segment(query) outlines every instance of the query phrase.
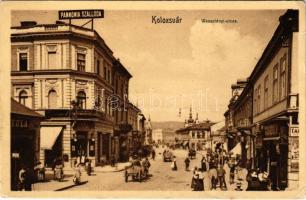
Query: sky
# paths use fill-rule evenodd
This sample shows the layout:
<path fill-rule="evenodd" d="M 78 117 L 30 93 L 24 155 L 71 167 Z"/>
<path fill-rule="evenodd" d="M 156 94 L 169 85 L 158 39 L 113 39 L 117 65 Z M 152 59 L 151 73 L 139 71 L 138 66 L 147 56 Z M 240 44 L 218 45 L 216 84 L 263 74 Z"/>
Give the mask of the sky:
<path fill-rule="evenodd" d="M 184 121 L 188 116 L 190 107 L 192 107 L 194 117 L 198 112 L 199 120 L 205 120 L 220 121 L 224 119 L 223 115 L 226 110 L 231 94 L 231 86 L 238 78 L 247 78 L 251 73 L 272 36 L 278 25 L 280 16 L 285 12 L 284 10 L 238 11 L 233 10 L 229 11 L 221 10 L 217 11 L 209 10 L 200 10 L 154 11 L 147 10 L 143 11 L 105 10 L 104 19 L 95 19 L 94 27 L 114 53 L 133 76 L 130 81 L 129 94 L 130 101 L 138 105 L 146 116 L 150 116 L 152 121 Z M 58 11 L 13 11 L 12 16 L 12 26 L 19 25 L 20 21 L 33 20 L 39 23 L 54 23 L 58 18 Z M 183 22 L 175 24 L 158 24 L 152 23 L 152 16 L 181 17 Z M 201 19 L 236 20 L 236 23 L 202 23 Z M 87 20 L 72 20 L 73 24 L 79 25 L 84 24 Z M 181 115 L 178 114 L 181 109 Z"/>

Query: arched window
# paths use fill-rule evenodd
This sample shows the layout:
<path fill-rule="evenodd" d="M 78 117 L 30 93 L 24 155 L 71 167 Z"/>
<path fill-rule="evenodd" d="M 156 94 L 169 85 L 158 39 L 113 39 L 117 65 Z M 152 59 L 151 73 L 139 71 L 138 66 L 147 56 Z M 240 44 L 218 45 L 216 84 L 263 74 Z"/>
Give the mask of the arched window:
<path fill-rule="evenodd" d="M 26 103 L 28 96 L 27 92 L 24 90 L 22 90 L 19 94 L 19 103 L 25 105 L 26 105 Z"/>
<path fill-rule="evenodd" d="M 79 91 L 77 95 L 77 100 L 79 104 L 79 107 L 82 109 L 86 109 L 86 96 L 85 92 L 81 91 Z"/>
<path fill-rule="evenodd" d="M 57 94 L 55 90 L 50 90 L 48 96 L 48 108 L 51 109 L 56 108 L 57 106 Z"/>

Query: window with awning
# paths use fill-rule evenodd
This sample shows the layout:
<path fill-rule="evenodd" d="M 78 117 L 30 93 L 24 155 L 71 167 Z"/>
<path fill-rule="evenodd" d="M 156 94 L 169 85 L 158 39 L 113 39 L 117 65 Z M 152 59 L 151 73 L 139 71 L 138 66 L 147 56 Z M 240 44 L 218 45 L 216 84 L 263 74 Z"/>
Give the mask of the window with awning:
<path fill-rule="evenodd" d="M 40 148 L 43 149 L 48 150 L 52 150 L 53 147 L 55 143 L 63 128 L 62 126 L 53 126 L 51 127 L 41 127 L 40 132 Z"/>

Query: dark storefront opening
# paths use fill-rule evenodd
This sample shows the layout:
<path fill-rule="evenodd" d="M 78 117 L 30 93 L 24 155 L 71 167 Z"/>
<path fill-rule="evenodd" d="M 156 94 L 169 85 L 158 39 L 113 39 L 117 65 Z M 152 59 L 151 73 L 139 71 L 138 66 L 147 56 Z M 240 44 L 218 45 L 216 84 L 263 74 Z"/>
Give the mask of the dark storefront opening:
<path fill-rule="evenodd" d="M 54 162 L 56 159 L 61 158 L 62 158 L 62 132 L 57 138 L 52 148 L 52 149 L 45 150 L 45 166 L 48 167 L 53 168 Z"/>
<path fill-rule="evenodd" d="M 88 139 L 87 132 L 78 132 L 76 133 L 77 141 L 75 145 L 75 148 L 77 156 L 83 156 L 87 157 L 88 155 L 87 156 L 87 151 Z"/>
<path fill-rule="evenodd" d="M 18 174 L 22 166 L 32 168 L 34 167 L 35 157 L 35 132 L 33 131 L 27 131 L 23 129 L 18 131 L 12 131 L 18 134 L 13 135 L 11 139 L 11 158 L 12 156 L 11 163 L 11 189 L 13 190 L 17 190 Z"/>
<path fill-rule="evenodd" d="M 100 132 L 98 132 L 98 162 L 102 164 L 106 164 L 109 159 L 109 149 L 110 135 L 108 134 L 103 134 Z"/>
<path fill-rule="evenodd" d="M 284 144 L 279 144 L 279 140 L 272 140 L 268 141 L 264 141 L 264 151 L 262 151 L 259 158 L 260 168 L 261 169 L 265 171 L 268 171 L 270 179 L 272 183 L 272 189 L 275 190 L 279 190 L 277 189 L 284 190 L 287 186 L 287 180 L 288 176 L 287 172 L 288 158 L 288 145 Z"/>

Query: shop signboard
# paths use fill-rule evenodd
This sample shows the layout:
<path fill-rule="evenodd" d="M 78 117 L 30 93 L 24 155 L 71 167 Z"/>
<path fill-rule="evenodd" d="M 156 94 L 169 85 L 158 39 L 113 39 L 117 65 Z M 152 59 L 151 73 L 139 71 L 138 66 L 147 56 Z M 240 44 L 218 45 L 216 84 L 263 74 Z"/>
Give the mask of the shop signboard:
<path fill-rule="evenodd" d="M 299 127 L 290 127 L 289 132 L 289 136 L 293 136 L 294 137 L 299 136 Z"/>

